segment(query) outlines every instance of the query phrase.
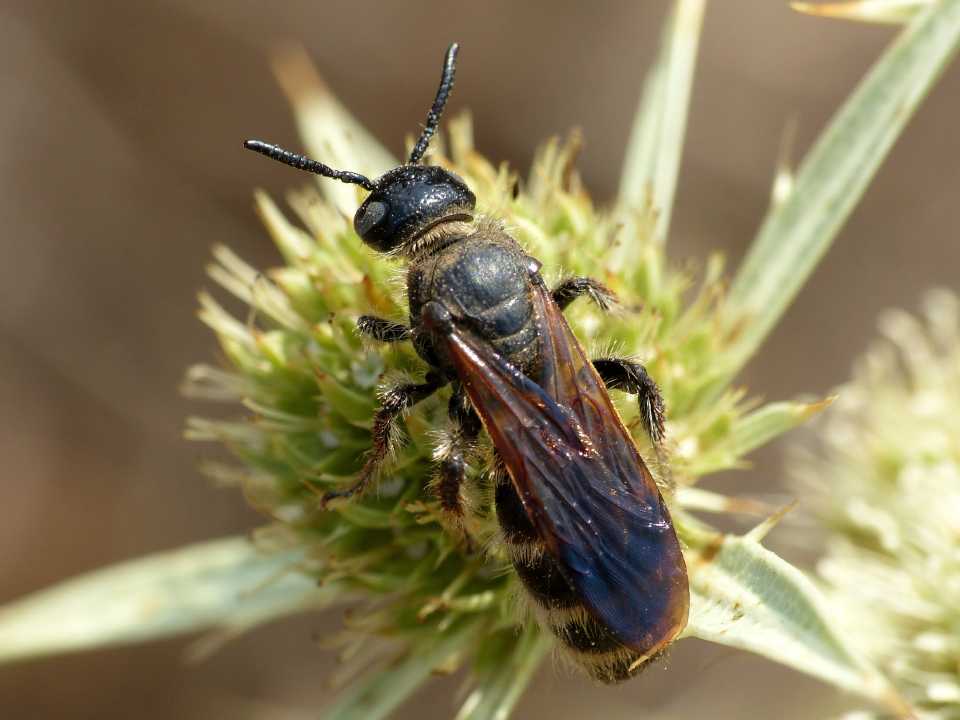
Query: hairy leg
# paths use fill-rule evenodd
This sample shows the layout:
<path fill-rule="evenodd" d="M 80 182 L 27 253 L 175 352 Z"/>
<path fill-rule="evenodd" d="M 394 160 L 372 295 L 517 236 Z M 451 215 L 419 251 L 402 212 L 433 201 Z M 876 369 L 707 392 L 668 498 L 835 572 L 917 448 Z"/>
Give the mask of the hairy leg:
<path fill-rule="evenodd" d="M 481 422 L 470 404 L 459 382 L 455 387 L 449 403 L 448 412 L 453 426 L 448 438 L 437 458 L 439 462 L 439 473 L 435 490 L 443 510 L 458 518 L 463 516 L 464 512 L 460 498 L 460 488 L 465 478 L 466 464 L 465 456 L 472 447 L 482 428 Z"/>
<path fill-rule="evenodd" d="M 656 447 L 660 445 L 664 435 L 664 422 L 665 416 L 664 403 L 659 389 L 642 364 L 627 358 L 608 357 L 593 360 L 593 365 L 608 389 L 616 389 L 637 395 L 641 419 L 647 432 Z"/>
<path fill-rule="evenodd" d="M 563 311 L 574 299 L 586 294 L 604 311 L 609 310 L 616 302 L 616 297 L 613 292 L 600 282 L 588 277 L 569 277 L 560 282 L 551 292 L 554 301 Z"/>
<path fill-rule="evenodd" d="M 396 342 L 408 340 L 411 336 L 411 331 L 407 326 L 379 317 L 365 315 L 358 318 L 357 329 L 360 334 L 382 342 Z"/>
<path fill-rule="evenodd" d="M 443 379 L 431 372 L 427 376 L 424 383 L 399 385 L 384 392 L 381 399 L 381 405 L 374 417 L 372 432 L 372 446 L 371 451 L 356 481 L 346 488 L 325 493 L 321 500 L 321 506 L 325 507 L 331 500 L 350 497 L 362 492 L 369 483 L 388 454 L 390 446 L 390 437 L 395 423 L 405 410 L 428 397 L 445 384 Z"/>

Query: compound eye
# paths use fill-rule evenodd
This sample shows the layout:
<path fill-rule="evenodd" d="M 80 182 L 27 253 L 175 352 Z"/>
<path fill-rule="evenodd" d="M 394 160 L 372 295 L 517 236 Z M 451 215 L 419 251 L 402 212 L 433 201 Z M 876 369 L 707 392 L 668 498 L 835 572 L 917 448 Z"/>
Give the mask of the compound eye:
<path fill-rule="evenodd" d="M 387 214 L 388 210 L 388 206 L 384 202 L 376 201 L 366 203 L 363 213 L 356 218 L 355 227 L 358 234 L 363 238 L 376 226 L 382 221 Z"/>

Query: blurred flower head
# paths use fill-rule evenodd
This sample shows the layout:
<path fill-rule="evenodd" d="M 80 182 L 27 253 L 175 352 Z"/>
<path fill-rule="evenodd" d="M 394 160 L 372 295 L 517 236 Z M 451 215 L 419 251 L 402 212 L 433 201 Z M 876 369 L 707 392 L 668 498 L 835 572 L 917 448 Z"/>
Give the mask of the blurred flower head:
<path fill-rule="evenodd" d="M 852 381 L 841 389 L 839 399 L 820 427 L 818 451 L 798 457 L 795 469 L 805 497 L 813 497 L 818 519 L 828 531 L 826 553 L 818 568 L 851 642 L 861 647 L 889 676 L 925 718 L 960 718 L 960 300 L 951 292 L 940 290 L 928 293 L 921 319 L 900 311 L 887 312 L 880 321 L 883 338 L 860 359 Z"/>

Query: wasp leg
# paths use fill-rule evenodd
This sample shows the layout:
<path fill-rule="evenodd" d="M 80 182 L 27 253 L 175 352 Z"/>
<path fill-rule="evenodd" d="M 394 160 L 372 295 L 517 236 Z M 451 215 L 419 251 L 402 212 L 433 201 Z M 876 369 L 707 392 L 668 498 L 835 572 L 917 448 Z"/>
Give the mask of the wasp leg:
<path fill-rule="evenodd" d="M 390 448 L 390 438 L 396 421 L 406 409 L 427 398 L 447 382 L 439 375 L 428 373 L 425 382 L 421 384 L 403 384 L 389 389 L 382 395 L 380 408 L 374 416 L 372 431 L 373 442 L 370 453 L 356 481 L 346 488 L 325 493 L 321 499 L 321 507 L 325 507 L 330 501 L 341 498 L 347 498 L 362 492 L 369 483 L 387 455 Z"/>
<path fill-rule="evenodd" d="M 591 278 L 583 277 L 572 277 L 562 280 L 551 292 L 554 301 L 562 311 L 574 300 L 582 295 L 586 294 L 604 311 L 609 310 L 617 301 L 615 294 L 603 284 Z"/>
<path fill-rule="evenodd" d="M 407 326 L 386 319 L 373 316 L 364 315 L 359 318 L 357 324 L 357 329 L 359 333 L 379 341 L 391 343 L 408 340 L 411 336 L 411 331 Z"/>
<path fill-rule="evenodd" d="M 466 464 L 465 456 L 471 449 L 482 428 L 481 421 L 470 404 L 462 387 L 457 383 L 449 402 L 448 413 L 453 426 L 439 456 L 439 473 L 435 491 L 443 510 L 458 518 L 464 517 L 464 510 L 460 495 L 460 488 L 465 478 Z"/>
<path fill-rule="evenodd" d="M 658 387 L 641 363 L 626 358 L 602 358 L 591 361 L 608 389 L 616 389 L 637 395 L 641 420 L 654 445 L 659 447 L 663 439 L 665 414 L 664 403 Z"/>

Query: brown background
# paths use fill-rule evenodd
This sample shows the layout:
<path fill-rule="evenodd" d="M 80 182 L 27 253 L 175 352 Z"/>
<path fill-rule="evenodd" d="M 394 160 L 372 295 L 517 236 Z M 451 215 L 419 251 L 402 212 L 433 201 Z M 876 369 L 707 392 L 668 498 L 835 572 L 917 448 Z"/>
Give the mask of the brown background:
<path fill-rule="evenodd" d="M 277 192 L 304 180 L 240 151 L 240 140 L 253 134 L 297 145 L 289 112 L 268 70 L 267 52 L 282 40 L 301 41 L 345 103 L 395 151 L 423 118 L 444 46 L 454 38 L 464 45 L 453 107 L 474 109 L 479 145 L 488 155 L 526 166 L 539 139 L 579 124 L 587 141 L 582 171 L 598 198 L 611 197 L 642 74 L 653 54 L 666 2 L 321 3 L 317 2 L 6 2 L 0 10 L 0 289 L 0 458 L 0 603 L 82 571 L 156 550 L 252 528 L 258 521 L 234 493 L 214 490 L 194 469 L 208 449 L 181 440 L 183 416 L 199 409 L 176 395 L 184 366 L 214 356 L 214 341 L 192 314 L 211 243 L 224 241 L 261 266 L 278 260 L 251 213 L 251 189 L 258 184 Z M 674 259 L 702 258 L 709 248 L 724 248 L 734 261 L 741 256 L 764 212 L 781 130 L 792 112 L 800 115 L 800 148 L 807 145 L 891 37 L 892 30 L 805 18 L 770 0 L 714 3 L 708 10 L 671 242 Z M 847 376 L 851 359 L 872 336 L 876 314 L 889 305 L 915 307 L 924 287 L 955 284 L 957 263 L 960 68 L 953 67 L 913 122 L 829 255 L 742 381 L 771 399 L 826 391 Z M 183 640 L 0 668 L 0 714 L 13 718 L 314 718 L 329 695 L 323 680 L 331 659 L 310 639 L 336 619 L 308 617 L 261 629 L 199 666 L 182 665 Z M 547 667 L 517 713 L 521 718 L 807 718 L 843 702 L 823 685 L 747 655 L 689 640 L 677 646 L 668 665 L 615 690 L 597 687 Z M 777 446 L 757 455 L 754 471 L 713 479 L 714 488 L 776 489 L 782 474 Z M 407 705 L 400 718 L 449 718 L 455 681 L 446 680 Z"/>

